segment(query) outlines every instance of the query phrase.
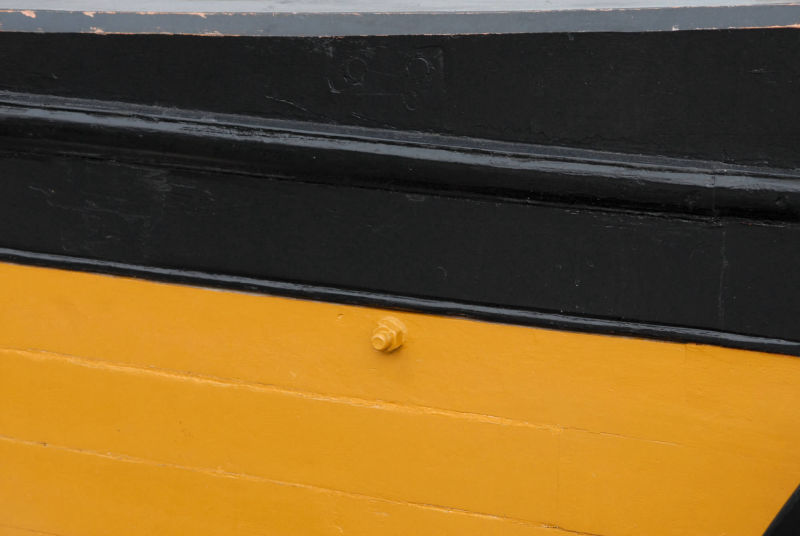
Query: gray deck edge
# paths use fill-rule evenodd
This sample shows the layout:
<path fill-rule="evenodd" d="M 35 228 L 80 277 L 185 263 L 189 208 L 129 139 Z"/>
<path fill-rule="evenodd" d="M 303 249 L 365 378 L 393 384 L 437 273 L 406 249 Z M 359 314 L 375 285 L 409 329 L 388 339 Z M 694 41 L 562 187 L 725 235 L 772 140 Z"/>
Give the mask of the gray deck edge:
<path fill-rule="evenodd" d="M 177 34 L 215 36 L 298 36 L 425 35 L 530 33 L 579 32 L 640 32 L 759 28 L 800 28 L 800 5 L 742 5 L 714 7 L 673 7 L 537 11 L 469 12 L 301 13 L 268 12 L 254 13 L 234 12 L 226 13 L 100 12 L 0 9 L 0 31 L 114 34 Z"/>

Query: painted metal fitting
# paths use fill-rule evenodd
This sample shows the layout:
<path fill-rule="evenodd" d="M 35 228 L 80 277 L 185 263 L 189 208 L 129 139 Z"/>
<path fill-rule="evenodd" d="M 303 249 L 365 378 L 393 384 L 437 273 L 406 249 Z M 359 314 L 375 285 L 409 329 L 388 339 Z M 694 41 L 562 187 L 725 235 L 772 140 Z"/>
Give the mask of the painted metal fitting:
<path fill-rule="evenodd" d="M 377 350 L 387 353 L 391 352 L 402 346 L 405 340 L 407 330 L 404 324 L 398 319 L 394 317 L 384 317 L 379 321 L 377 326 L 373 331 L 371 339 L 372 346 Z"/>

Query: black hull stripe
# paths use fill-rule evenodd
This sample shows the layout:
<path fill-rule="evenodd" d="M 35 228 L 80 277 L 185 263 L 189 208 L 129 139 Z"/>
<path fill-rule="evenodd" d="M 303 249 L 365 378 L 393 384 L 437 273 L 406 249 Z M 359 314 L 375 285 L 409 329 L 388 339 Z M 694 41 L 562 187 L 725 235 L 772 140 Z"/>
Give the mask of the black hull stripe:
<path fill-rule="evenodd" d="M 800 168 L 797 144 L 800 134 L 796 87 L 800 72 L 800 29 L 763 29 L 751 30 L 632 33 L 562 33 L 453 36 L 380 36 L 332 38 L 246 37 L 207 37 L 152 35 L 33 34 L 0 31 L 0 90 L 144 104 L 280 119 L 344 124 L 536 144 L 714 160 L 719 162 Z"/>
<path fill-rule="evenodd" d="M 193 281 L 209 284 L 221 276 L 226 281 L 291 281 L 303 288 L 345 289 L 339 298 L 387 306 L 435 309 L 431 302 L 442 301 L 441 311 L 498 320 L 683 340 L 716 341 L 720 344 L 793 353 L 800 336 L 795 319 L 800 317 L 800 224 L 797 220 L 796 178 L 787 172 L 740 168 L 720 170 L 718 164 L 654 159 L 556 149 L 505 147 L 473 140 L 430 137 L 417 134 L 297 124 L 239 124 L 231 118 L 111 104 L 93 110 L 62 99 L 50 103 L 14 101 L 6 94 L 6 106 L 0 109 L 0 201 L 0 247 L 68 258 L 73 266 L 134 266 L 131 275 L 199 273 Z M 276 287 L 247 283 L 247 288 L 285 294 L 295 287 Z M 332 289 L 319 295 L 339 297 Z M 682 179 L 664 183 L 664 175 Z"/>
<path fill-rule="evenodd" d="M 234 290 L 327 302 L 376 307 L 398 310 L 468 318 L 487 321 L 580 332 L 636 337 L 677 342 L 715 345 L 734 348 L 800 356 L 800 343 L 786 340 L 756 337 L 718 331 L 583 317 L 448 301 L 382 294 L 371 292 L 319 286 L 175 269 L 169 269 L 30 252 L 0 248 L 0 260 L 11 263 L 140 278 L 155 281 Z"/>
<path fill-rule="evenodd" d="M 264 119 L 237 115 L 168 109 L 159 107 L 15 93 L 0 91 L 0 137 L 7 139 L 7 146 L 138 164 L 150 162 L 157 166 L 200 170 L 221 169 L 226 172 L 334 184 L 476 196 L 506 200 L 555 202 L 614 209 L 628 208 L 691 216 L 729 216 L 800 222 L 800 170 L 722 164 L 718 162 L 637 155 L 371 128 L 328 125 L 320 123 Z"/>
<path fill-rule="evenodd" d="M 556 34 L 321 38 L 57 35 L 0 33 L 0 247 L 97 262 L 298 284 L 367 296 L 398 296 L 488 310 L 502 321 L 529 322 L 497 311 L 533 311 L 541 323 L 557 317 L 591 319 L 596 329 L 616 333 L 614 326 L 678 326 L 671 334 L 649 327 L 652 337 L 697 341 L 697 333 L 725 333 L 731 346 L 766 340 L 764 350 L 800 343 L 800 160 L 796 148 L 800 129 L 794 92 L 800 68 L 786 52 L 800 43 L 800 31 L 774 29 L 660 34 Z"/>

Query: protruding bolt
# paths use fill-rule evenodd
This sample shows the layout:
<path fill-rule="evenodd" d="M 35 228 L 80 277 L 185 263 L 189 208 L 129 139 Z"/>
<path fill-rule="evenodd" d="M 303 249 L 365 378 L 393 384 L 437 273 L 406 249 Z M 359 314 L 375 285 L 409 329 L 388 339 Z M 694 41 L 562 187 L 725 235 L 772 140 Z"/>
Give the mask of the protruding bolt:
<path fill-rule="evenodd" d="M 400 347 L 404 343 L 406 334 L 406 327 L 400 320 L 394 317 L 385 317 L 379 321 L 377 326 L 373 331 L 371 339 L 372 346 L 377 350 L 387 353 L 391 352 Z"/>

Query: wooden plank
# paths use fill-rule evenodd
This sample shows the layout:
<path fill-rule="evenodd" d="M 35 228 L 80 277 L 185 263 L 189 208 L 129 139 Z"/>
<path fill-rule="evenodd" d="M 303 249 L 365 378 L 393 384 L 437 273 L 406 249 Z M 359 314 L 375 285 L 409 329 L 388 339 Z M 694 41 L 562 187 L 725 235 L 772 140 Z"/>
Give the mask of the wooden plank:
<path fill-rule="evenodd" d="M 251 477 L 168 465 L 98 453 L 84 452 L 0 438 L 0 535 L 29 536 L 34 533 L 55 536 L 88 536 L 160 534 L 186 534 L 216 536 L 220 534 L 268 534 L 278 536 L 339 536 L 343 534 L 357 536 L 431 534 L 538 536 L 568 536 L 565 532 L 492 517 L 363 497 L 299 486 L 281 484 Z"/>
<path fill-rule="evenodd" d="M 0 417 L 0 437 L 26 446 L 46 445 L 77 452 L 101 453 L 116 460 L 137 459 L 158 467 L 179 467 L 302 488 L 456 511 L 472 515 L 506 518 L 528 525 L 561 527 L 567 530 L 606 535 L 753 534 L 764 529 L 800 477 L 800 463 L 791 451 L 776 459 L 577 430 L 545 430 L 485 416 L 414 411 L 406 407 L 280 392 L 273 388 L 230 383 L 49 354 L 7 350 L 0 352 L 0 395 L 5 410 Z"/>
<path fill-rule="evenodd" d="M 559 464 L 559 514 L 562 525 L 577 531 L 604 535 L 637 536 L 645 534 L 672 535 L 761 535 L 800 479 L 800 467 L 795 459 L 754 458 L 735 452 L 718 452 L 676 444 L 643 441 L 622 437 L 593 434 L 567 430 L 562 437 Z"/>
<path fill-rule="evenodd" d="M 376 497 L 516 518 L 537 523 L 551 522 L 556 516 L 558 430 L 529 426 L 509 425 L 498 419 L 452 415 L 284 392 L 251 384 L 235 384 L 74 359 L 24 352 L 4 351 L 0 353 L 0 399 L 5 409 L 0 417 L 0 433 L 17 438 L 143 458 L 169 464 L 212 469 Z"/>
<path fill-rule="evenodd" d="M 101 533 L 158 510 L 153 531 L 194 530 L 194 516 L 216 532 L 236 515 L 251 520 L 253 531 L 324 534 L 331 529 L 327 494 L 357 501 L 346 508 L 353 520 L 370 512 L 374 500 L 404 507 L 389 525 L 363 525 L 374 534 L 414 526 L 449 533 L 451 516 L 465 516 L 463 533 L 505 531 L 506 521 L 522 532 L 547 526 L 600 535 L 754 534 L 765 528 L 800 479 L 800 463 L 795 454 L 800 432 L 800 359 L 711 347 L 581 334 L 204 289 L 0 263 L 0 288 L 6 305 L 0 309 L 0 437 L 23 458 L 1 457 L 0 494 L 0 524 L 64 535 Z M 408 326 L 408 342 L 391 355 L 373 350 L 368 339 L 377 321 L 390 313 Z M 111 514 L 93 524 L 85 506 L 44 516 L 55 497 L 88 497 Z M 256 504 L 274 504 L 287 515 L 275 520 L 260 517 Z M 172 471 L 204 475 L 187 484 Z M 230 479 L 245 482 L 246 491 L 230 491 Z M 151 484 L 166 494 L 150 502 Z M 305 490 L 309 495 L 283 495 L 286 488 Z M 447 519 L 417 512 L 437 511 Z"/>
<path fill-rule="evenodd" d="M 0 347 L 41 350 L 127 364 L 276 386 L 286 390 L 502 417 L 520 422 L 595 431 L 721 450 L 734 450 L 754 456 L 784 457 L 800 439 L 800 359 L 704 346 L 675 344 L 527 328 L 458 319 L 227 292 L 0 263 L 0 287 L 9 307 L 0 308 Z M 375 322 L 388 313 L 402 319 L 409 327 L 408 343 L 389 356 L 374 351 L 368 341 Z"/>

